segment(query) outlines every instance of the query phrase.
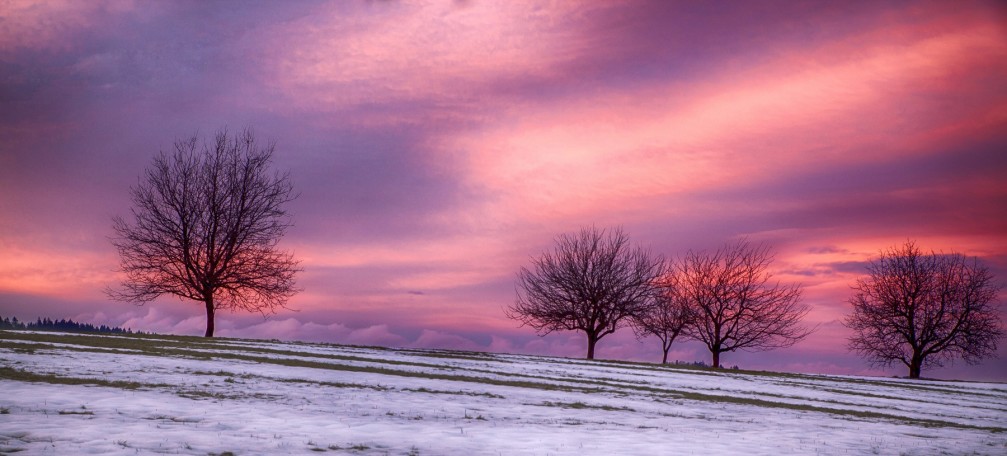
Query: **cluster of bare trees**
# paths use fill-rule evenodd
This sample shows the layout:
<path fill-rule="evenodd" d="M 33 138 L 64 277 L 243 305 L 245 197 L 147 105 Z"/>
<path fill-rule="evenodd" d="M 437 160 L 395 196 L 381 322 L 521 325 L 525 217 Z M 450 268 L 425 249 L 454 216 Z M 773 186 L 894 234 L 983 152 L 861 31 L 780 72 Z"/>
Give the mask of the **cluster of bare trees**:
<path fill-rule="evenodd" d="M 812 330 L 801 326 L 801 321 L 810 310 L 810 306 L 800 303 L 801 287 L 796 284 L 784 284 L 773 280 L 768 267 L 774 257 L 766 245 L 754 245 L 742 240 L 723 247 L 715 252 L 689 252 L 680 260 L 675 263 L 669 275 L 673 282 L 672 292 L 680 295 L 679 300 L 691 310 L 692 317 L 686 327 L 686 335 L 704 344 L 712 355 L 712 366 L 719 367 L 721 353 L 741 349 L 759 351 L 791 346 L 807 337 Z"/>
<path fill-rule="evenodd" d="M 767 268 L 772 259 L 769 248 L 742 240 L 712 252 L 690 252 L 677 261 L 666 260 L 630 243 L 627 235 L 620 229 L 585 228 L 578 233 L 559 236 L 555 250 L 533 260 L 532 269 L 522 268 L 518 275 L 518 298 L 507 312 L 509 316 L 545 334 L 560 329 L 585 331 L 588 342 L 587 358 L 593 358 L 597 341 L 622 326 L 632 326 L 639 337 L 654 336 L 661 341 L 665 363 L 672 343 L 683 336 L 702 342 L 711 351 L 713 367 L 719 367 L 721 353 L 740 349 L 761 350 L 790 346 L 806 337 L 811 332 L 799 323 L 810 308 L 799 303 L 800 286 L 774 282 Z"/>
<path fill-rule="evenodd" d="M 720 366 L 722 353 L 739 350 L 767 350 L 790 346 L 806 338 L 814 330 L 800 324 L 811 308 L 800 302 L 801 285 L 776 282 L 768 269 L 774 257 L 767 245 L 754 245 L 745 240 L 730 243 L 713 252 L 693 251 L 669 261 L 631 244 L 622 229 L 584 228 L 578 233 L 558 236 L 555 251 L 544 253 L 518 272 L 517 301 L 507 309 L 508 316 L 545 334 L 558 330 L 583 330 L 588 342 L 587 358 L 593 359 L 598 340 L 622 327 L 632 327 L 638 338 L 654 337 L 661 342 L 664 364 L 673 343 L 683 337 L 700 342 L 710 351 L 714 368 Z M 908 366 L 910 378 L 919 378 L 922 367 L 939 366 L 958 357 L 972 364 L 993 355 L 1004 333 L 995 304 L 999 288 L 987 266 L 958 254 L 924 254 L 910 241 L 900 248 L 890 249 L 868 267 L 868 276 L 857 281 L 851 301 L 853 312 L 844 323 L 854 331 L 849 347 L 875 364 L 886 366 L 898 361 Z"/>
<path fill-rule="evenodd" d="M 775 282 L 769 268 L 773 258 L 769 247 L 742 240 L 713 251 L 691 251 L 671 261 L 632 245 L 623 230 L 591 228 L 557 237 L 555 250 L 532 260 L 532 267 L 519 270 L 516 302 L 507 309 L 508 316 L 545 334 L 559 330 L 583 331 L 587 338 L 587 358 L 594 358 L 597 341 L 629 325 L 641 339 L 652 336 L 661 341 L 664 363 L 672 345 L 679 337 L 697 340 L 711 352 L 713 366 L 719 368 L 721 353 L 739 350 L 766 350 L 790 346 L 806 338 L 812 330 L 800 324 L 811 308 L 800 302 L 801 285 Z M 160 154 L 132 192 L 132 218 L 114 218 L 115 244 L 124 278 L 121 287 L 107 290 L 112 298 L 142 304 L 165 294 L 196 301 L 205 307 L 207 318 L 206 337 L 214 335 L 214 313 L 220 309 L 274 313 L 295 293 L 294 276 L 299 271 L 296 259 L 276 246 L 290 225 L 283 206 L 295 197 L 288 176 L 270 170 L 274 144 L 260 145 L 249 130 L 233 135 L 221 130 L 209 143 L 200 143 L 197 135 L 176 143 L 173 152 Z M 876 365 L 906 364 L 911 378 L 919 378 L 922 369 L 961 359 L 971 364 L 993 355 L 1005 333 L 997 310 L 999 286 L 987 266 L 959 254 L 924 254 L 912 241 L 887 251 L 868 266 L 868 276 L 857 281 L 850 302 L 854 311 L 843 322 L 854 332 L 848 347 Z"/>

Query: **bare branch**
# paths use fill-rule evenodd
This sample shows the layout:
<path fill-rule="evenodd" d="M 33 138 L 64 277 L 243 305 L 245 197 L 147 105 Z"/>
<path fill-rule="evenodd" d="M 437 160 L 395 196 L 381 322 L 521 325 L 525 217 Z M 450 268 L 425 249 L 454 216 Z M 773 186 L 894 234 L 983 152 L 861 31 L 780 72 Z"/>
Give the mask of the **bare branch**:
<path fill-rule="evenodd" d="M 655 297 L 654 304 L 633 317 L 631 321 L 635 333 L 638 339 L 654 336 L 662 343 L 662 364 L 666 363 L 671 346 L 680 335 L 686 334 L 687 328 L 695 319 L 694 310 L 690 305 L 686 297 L 680 290 L 678 283 L 678 278 L 673 271 L 669 272 L 657 282 L 658 291 Z"/>

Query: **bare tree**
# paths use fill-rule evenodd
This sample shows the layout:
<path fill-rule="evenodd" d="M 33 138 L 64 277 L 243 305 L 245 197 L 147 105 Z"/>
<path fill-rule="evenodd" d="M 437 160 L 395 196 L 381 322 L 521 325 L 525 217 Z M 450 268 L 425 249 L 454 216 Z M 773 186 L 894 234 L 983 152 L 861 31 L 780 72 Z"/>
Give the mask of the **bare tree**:
<path fill-rule="evenodd" d="M 594 359 L 596 342 L 628 322 L 629 318 L 642 312 L 652 305 L 656 289 L 653 284 L 663 273 L 663 261 L 641 248 L 631 246 L 628 237 L 621 229 L 601 230 L 592 227 L 583 229 L 578 234 L 563 234 L 557 238 L 555 250 L 533 260 L 533 269 L 522 267 L 518 275 L 517 300 L 506 312 L 508 316 L 536 329 L 542 335 L 558 330 L 577 330 L 585 332 L 587 339 L 587 359 Z"/>
<path fill-rule="evenodd" d="M 689 251 L 675 266 L 678 289 L 695 314 L 686 330 L 690 337 L 704 343 L 711 353 L 713 367 L 720 367 L 720 353 L 741 349 L 750 350 L 766 350 L 791 346 L 809 335 L 813 330 L 804 328 L 799 324 L 810 308 L 799 303 L 801 285 L 785 285 L 778 282 L 771 282 L 772 276 L 767 270 L 773 256 L 766 245 L 752 246 L 746 239 L 725 246 L 713 253 Z"/>
<path fill-rule="evenodd" d="M 283 206 L 295 197 L 288 175 L 269 171 L 275 144 L 260 145 L 249 130 L 231 136 L 225 131 L 218 132 L 211 144 L 200 143 L 197 135 L 176 142 L 172 154 L 160 153 L 131 192 L 133 206 L 130 221 L 118 216 L 113 219 L 113 243 L 119 252 L 121 272 L 125 275 L 120 288 L 106 290 L 112 298 L 141 305 L 165 294 L 204 303 L 207 317 L 206 337 L 213 337 L 215 312 L 222 309 L 271 313 L 284 306 L 288 298 L 295 294 L 294 277 L 299 265 L 290 254 L 277 249 L 277 243 L 290 225 Z"/>
<path fill-rule="evenodd" d="M 907 241 L 904 245 L 881 252 L 881 257 L 868 265 L 868 276 L 857 280 L 852 299 L 853 313 L 846 318 L 845 324 L 854 331 L 848 346 L 875 366 L 887 366 L 899 361 L 909 368 L 909 378 L 919 378 L 923 367 L 941 367 L 945 362 L 960 358 L 973 365 L 984 358 L 995 356 L 998 341 L 1005 335 L 997 311 L 998 287 L 991 272 L 975 258 L 969 259 L 960 254 L 923 254 L 913 241 Z"/>
<path fill-rule="evenodd" d="M 662 364 L 667 364 L 669 351 L 676 338 L 683 333 L 694 317 L 693 311 L 688 302 L 679 291 L 676 275 L 670 274 L 661 279 L 658 292 L 653 306 L 633 317 L 631 323 L 639 340 L 651 336 L 658 338 L 662 345 Z"/>

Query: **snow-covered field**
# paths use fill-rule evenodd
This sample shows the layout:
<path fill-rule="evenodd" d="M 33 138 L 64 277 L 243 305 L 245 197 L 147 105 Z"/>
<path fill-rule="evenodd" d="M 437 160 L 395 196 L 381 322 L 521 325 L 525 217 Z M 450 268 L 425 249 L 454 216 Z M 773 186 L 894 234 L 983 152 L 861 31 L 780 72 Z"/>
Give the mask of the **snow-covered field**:
<path fill-rule="evenodd" d="M 694 368 L 466 352 L 405 350 L 243 340 L 158 336 L 128 337 L 0 331 L 0 453 L 39 454 L 371 454 L 375 455 L 518 454 L 634 455 L 639 454 L 1007 454 L 1007 385 L 708 370 Z"/>

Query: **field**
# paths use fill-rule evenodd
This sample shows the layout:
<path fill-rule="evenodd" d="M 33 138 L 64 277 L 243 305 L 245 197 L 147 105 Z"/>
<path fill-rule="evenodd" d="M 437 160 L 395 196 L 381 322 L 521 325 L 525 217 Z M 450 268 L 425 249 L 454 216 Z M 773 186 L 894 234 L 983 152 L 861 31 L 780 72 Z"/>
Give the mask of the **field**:
<path fill-rule="evenodd" d="M 1007 454 L 1007 385 L 1000 384 L 771 373 L 498 354 L 168 336 L 108 336 L 0 330 L 0 453 L 39 454 L 357 454 L 361 455 L 530 454 L 546 455 L 679 454 Z"/>

